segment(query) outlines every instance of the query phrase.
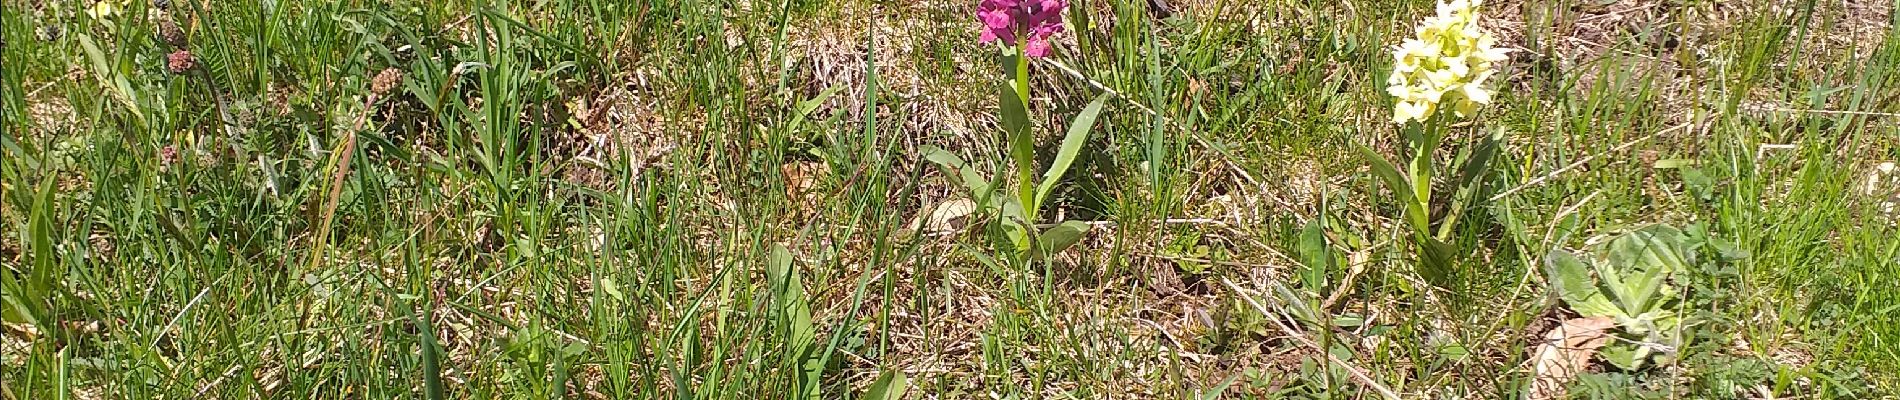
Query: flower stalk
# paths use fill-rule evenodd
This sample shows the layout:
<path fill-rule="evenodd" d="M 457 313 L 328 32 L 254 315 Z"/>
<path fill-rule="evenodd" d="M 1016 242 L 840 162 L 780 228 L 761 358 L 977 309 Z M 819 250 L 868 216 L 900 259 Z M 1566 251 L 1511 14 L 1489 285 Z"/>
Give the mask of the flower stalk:
<path fill-rule="evenodd" d="M 1006 130 L 1011 154 L 1018 172 L 1018 197 L 1024 210 L 1025 218 L 1032 220 L 1038 214 L 1040 203 L 1035 194 L 1035 153 L 1034 134 L 1027 124 L 1029 107 L 1028 60 L 1024 51 L 1024 46 L 1019 45 L 1012 49 L 1012 54 L 1008 58 L 1011 71 L 1009 82 L 1014 95 L 1003 100 L 1007 103 L 1012 103 L 1025 124 L 1008 124 L 1011 128 Z M 1028 224 L 1027 229 L 1033 229 L 1033 224 Z"/>
<path fill-rule="evenodd" d="M 1456 248 L 1448 244 L 1458 215 L 1467 202 L 1488 159 L 1492 146 L 1480 146 L 1480 153 L 1468 159 L 1460 185 L 1466 185 L 1455 190 L 1453 208 L 1434 230 L 1430 208 L 1437 152 L 1446 134 L 1447 118 L 1474 118 L 1477 110 L 1493 98 L 1483 83 L 1495 73 L 1495 65 L 1508 59 L 1508 50 L 1495 47 L 1496 39 L 1480 27 L 1478 7 L 1483 0 L 1450 0 L 1436 5 L 1437 15 L 1421 21 L 1413 37 L 1392 48 L 1394 64 L 1387 81 L 1386 91 L 1395 99 L 1392 115 L 1411 151 L 1403 172 L 1368 148 L 1361 146 L 1360 151 L 1371 162 L 1373 170 L 1398 197 L 1403 206 L 1403 218 L 1412 230 L 1420 251 L 1420 266 L 1427 280 L 1446 285 Z"/>
<path fill-rule="evenodd" d="M 1004 137 L 1008 150 L 1009 163 L 1016 175 L 1012 180 L 1004 170 L 989 178 L 967 169 L 968 165 L 955 155 L 934 146 L 921 149 L 926 159 L 943 167 L 947 175 L 970 190 L 969 194 L 986 215 L 995 216 L 990 225 L 999 248 L 1008 252 L 1012 263 L 1027 266 L 1076 244 L 1086 235 L 1091 226 L 1075 221 L 1065 221 L 1051 225 L 1037 225 L 1040 209 L 1077 158 L 1111 93 L 1099 94 L 1071 120 L 1047 170 L 1039 171 L 1036 156 L 1037 145 L 1029 111 L 1030 87 L 1029 59 L 1048 56 L 1052 51 L 1051 36 L 1063 30 L 1062 14 L 1067 7 L 1067 0 L 981 0 L 975 16 L 983 25 L 981 43 L 999 43 L 1003 76 L 996 86 Z M 1015 194 L 992 196 L 1007 192 L 1002 188 L 1013 183 Z"/>

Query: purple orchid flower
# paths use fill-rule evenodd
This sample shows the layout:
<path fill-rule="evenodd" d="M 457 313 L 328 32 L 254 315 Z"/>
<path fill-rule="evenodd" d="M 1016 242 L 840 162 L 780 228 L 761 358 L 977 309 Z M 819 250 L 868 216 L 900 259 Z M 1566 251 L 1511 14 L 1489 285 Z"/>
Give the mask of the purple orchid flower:
<path fill-rule="evenodd" d="M 1009 44 L 1021 44 L 1025 55 L 1032 57 L 1046 57 L 1051 49 L 1049 38 L 1064 29 L 1060 15 L 1068 5 L 1067 0 L 983 0 L 978 7 L 977 18 L 986 25 L 979 42 L 989 43 L 1000 39 Z"/>

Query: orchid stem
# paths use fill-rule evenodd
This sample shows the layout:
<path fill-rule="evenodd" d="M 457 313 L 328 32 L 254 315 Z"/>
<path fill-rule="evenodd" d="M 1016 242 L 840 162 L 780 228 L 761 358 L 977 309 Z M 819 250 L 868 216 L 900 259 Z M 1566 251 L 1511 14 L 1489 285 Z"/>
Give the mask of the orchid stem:
<path fill-rule="evenodd" d="M 1039 213 L 1039 202 L 1035 195 L 1035 173 L 1033 129 L 1025 125 L 1020 131 L 1012 133 L 1023 136 L 1011 141 L 1013 145 L 1019 147 L 1011 151 L 1015 156 L 1019 178 L 1018 187 L 1019 197 L 1027 219 L 1033 224 Z M 1013 85 L 1017 95 L 1016 101 L 1020 102 L 1025 113 L 1025 120 L 1028 120 L 1029 100 L 1028 64 L 1023 45 L 1020 44 L 1014 48 Z"/>

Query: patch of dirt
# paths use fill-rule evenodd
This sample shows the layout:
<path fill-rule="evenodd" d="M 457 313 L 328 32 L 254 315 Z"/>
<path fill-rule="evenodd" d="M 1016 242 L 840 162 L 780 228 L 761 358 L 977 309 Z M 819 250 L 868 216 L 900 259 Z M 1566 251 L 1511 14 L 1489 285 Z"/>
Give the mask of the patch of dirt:
<path fill-rule="evenodd" d="M 78 117 L 67 98 L 56 96 L 41 96 L 27 101 L 27 119 L 31 121 L 29 133 L 35 142 L 45 143 L 49 135 L 66 132 L 78 126 Z"/>
<path fill-rule="evenodd" d="M 1713 78 L 1694 76 L 1723 68 L 1735 55 L 1734 43 L 1762 30 L 1762 22 L 1794 24 L 1803 20 L 1803 11 L 1798 1 L 1685 3 L 1679 0 L 1620 0 L 1556 4 L 1507 0 L 1486 3 L 1486 27 L 1499 37 L 1500 45 L 1521 50 L 1512 57 L 1522 73 L 1510 72 L 1507 77 L 1521 89 L 1530 89 L 1534 81 L 1548 89 L 1565 88 L 1584 97 L 1600 88 L 1606 75 L 1648 80 L 1649 91 L 1656 94 L 1652 100 L 1672 124 L 1686 122 L 1694 109 L 1708 108 L 1695 81 Z M 1861 60 L 1871 56 L 1892 29 L 1893 2 L 1879 0 L 1816 2 L 1805 26 L 1785 26 L 1790 35 L 1806 32 L 1800 43 L 1790 43 L 1779 59 L 1767 61 L 1779 69 L 1817 72 L 1822 81 L 1845 79 L 1821 72 L 1843 59 Z M 1749 93 L 1739 108 L 1744 114 L 1758 118 L 1791 107 L 1784 99 L 1799 97 L 1779 80 L 1769 79 Z M 1609 91 L 1635 93 L 1625 86 L 1636 82 L 1615 82 Z M 1615 64 L 1601 65 L 1608 58 L 1616 59 Z M 1564 83 L 1575 77 L 1574 87 Z M 1845 86 L 1852 82 L 1833 82 Z"/>
<path fill-rule="evenodd" d="M 810 99 L 829 88 L 843 88 L 813 111 L 809 118 L 816 121 L 838 112 L 844 121 L 864 121 L 867 55 L 878 60 L 877 77 L 880 88 L 880 125 L 897 123 L 907 137 L 926 137 L 944 132 L 958 138 L 981 138 L 986 125 L 994 125 L 988 91 L 970 89 L 984 87 L 988 71 L 960 70 L 994 64 L 976 47 L 977 27 L 972 16 L 969 21 L 947 19 L 942 16 L 967 12 L 966 5 L 931 2 L 884 4 L 849 2 L 840 4 L 835 17 L 805 18 L 787 28 L 787 54 L 791 59 L 790 76 L 785 78 L 800 101 Z M 926 71 L 920 68 L 943 64 L 959 71 Z M 865 39 L 874 31 L 877 37 L 874 55 Z M 890 119 L 903 116 L 901 122 Z"/>
<path fill-rule="evenodd" d="M 569 118 L 561 123 L 572 125 L 552 146 L 558 146 L 557 155 L 568 161 L 560 173 L 563 180 L 597 189 L 612 189 L 614 180 L 608 174 L 608 166 L 624 155 L 632 160 L 633 173 L 637 175 L 643 170 L 661 163 L 677 146 L 680 134 L 695 135 L 704 131 L 704 120 L 690 117 L 693 113 L 680 112 L 678 118 L 672 118 L 660 110 L 665 108 L 655 93 L 659 90 L 648 77 L 654 73 L 643 69 L 622 74 L 620 84 L 612 85 L 590 95 L 571 96 L 565 105 L 565 113 Z"/>

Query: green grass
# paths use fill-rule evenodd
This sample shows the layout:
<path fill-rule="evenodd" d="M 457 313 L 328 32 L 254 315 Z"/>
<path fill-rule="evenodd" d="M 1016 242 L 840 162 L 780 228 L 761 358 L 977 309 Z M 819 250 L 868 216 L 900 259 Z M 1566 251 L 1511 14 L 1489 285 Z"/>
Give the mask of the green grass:
<path fill-rule="evenodd" d="M 1010 262 L 981 221 L 950 231 L 914 223 L 961 191 L 916 149 L 941 146 L 992 176 L 1009 176 L 993 91 L 996 49 L 976 43 L 975 3 L 610 1 L 562 0 L 527 2 L 169 1 L 168 15 L 184 28 L 198 69 L 173 75 L 145 0 L 133 0 L 107 23 L 85 15 L 82 2 L 0 0 L 0 217 L 6 324 L 0 398 L 869 398 L 902 386 L 902 398 L 1379 398 L 1369 380 L 1406 398 L 1526 398 L 1533 376 L 1527 361 L 1547 328 L 1574 315 L 1551 294 L 1542 258 L 1649 224 L 1699 225 L 1748 255 L 1682 275 L 1687 341 L 1658 366 L 1623 372 L 1598 361 L 1569 390 L 1587 398 L 1873 398 L 1900 395 L 1900 226 L 1864 188 L 1875 164 L 1900 160 L 1900 21 L 1894 2 L 1499 2 L 1487 10 L 1517 53 L 1492 84 L 1499 96 L 1471 126 L 1452 128 L 1442 166 L 1501 129 L 1505 142 L 1448 237 L 1461 256 L 1443 288 L 1423 281 L 1396 201 L 1353 149 L 1363 143 L 1391 157 L 1403 149 L 1383 88 L 1390 47 L 1433 7 L 1429 1 L 1170 1 L 1176 16 L 1160 21 L 1143 1 L 1076 1 L 1054 58 L 1032 65 L 1032 118 L 1050 161 L 1066 121 L 1105 89 L 1118 93 L 1042 217 L 1095 222 L 1082 244 L 1030 269 Z M 372 77 L 393 67 L 406 77 L 389 95 L 371 96 Z"/>

